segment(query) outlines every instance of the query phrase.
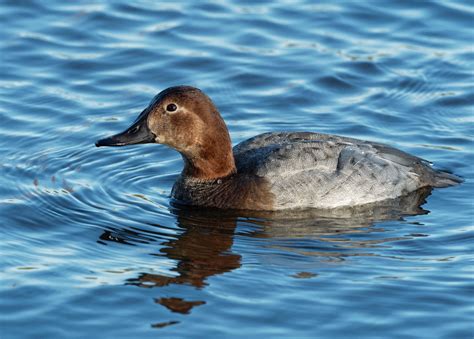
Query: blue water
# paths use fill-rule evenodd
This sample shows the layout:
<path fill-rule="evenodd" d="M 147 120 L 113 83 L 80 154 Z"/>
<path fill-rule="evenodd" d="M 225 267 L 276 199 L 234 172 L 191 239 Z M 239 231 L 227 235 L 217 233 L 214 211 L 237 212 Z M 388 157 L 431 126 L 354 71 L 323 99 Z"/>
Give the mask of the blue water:
<path fill-rule="evenodd" d="M 205 338 L 231 336 L 264 337 L 339 337 L 470 338 L 474 337 L 473 235 L 474 7 L 467 1 L 267 1 L 166 2 L 146 1 L 10 1 L 0 4 L 0 252 L 0 338 L 127 338 L 170 336 Z M 324 217 L 276 218 L 174 209 L 169 203 L 170 190 L 183 165 L 179 153 L 158 144 L 123 148 L 94 148 L 95 139 L 123 130 L 161 89 L 178 84 L 196 85 L 212 97 L 227 122 L 234 144 L 262 132 L 280 130 L 319 131 L 384 142 L 434 162 L 437 167 L 463 176 L 464 184 L 432 192 L 423 206 L 425 214 L 380 220 L 360 214 L 341 220 Z"/>

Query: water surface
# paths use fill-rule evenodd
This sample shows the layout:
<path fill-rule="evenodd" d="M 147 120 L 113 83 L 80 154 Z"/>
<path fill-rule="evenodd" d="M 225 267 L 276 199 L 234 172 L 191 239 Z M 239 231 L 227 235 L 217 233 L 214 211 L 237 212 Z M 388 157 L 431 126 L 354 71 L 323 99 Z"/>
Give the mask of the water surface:
<path fill-rule="evenodd" d="M 474 8 L 465 1 L 345 1 L 318 3 L 311 1 L 274 2 L 230 1 L 208 2 L 102 1 L 4 1 L 0 7 L 0 208 L 1 234 L 0 337 L 9 338 L 207 336 L 276 336 L 450 338 L 474 337 L 472 244 L 473 232 L 473 130 Z M 158 91 L 176 84 L 196 85 L 211 96 L 227 121 L 234 144 L 265 131 L 285 130 L 333 133 L 387 143 L 434 162 L 437 167 L 454 172 L 466 179 L 462 185 L 432 192 L 420 211 L 409 216 L 356 213 L 350 217 L 311 215 L 261 216 L 178 209 L 169 205 L 169 192 L 183 165 L 179 154 L 161 145 L 145 145 L 118 149 L 94 148 L 94 140 L 125 129 Z"/>

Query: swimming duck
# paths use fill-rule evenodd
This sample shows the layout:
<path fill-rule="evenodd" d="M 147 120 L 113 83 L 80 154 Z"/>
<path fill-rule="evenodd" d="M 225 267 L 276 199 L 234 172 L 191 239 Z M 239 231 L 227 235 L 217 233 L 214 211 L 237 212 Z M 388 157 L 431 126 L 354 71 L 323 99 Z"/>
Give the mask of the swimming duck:
<path fill-rule="evenodd" d="M 428 162 L 387 145 L 340 136 L 308 132 L 273 132 L 261 134 L 244 141 L 232 148 L 231 140 L 227 127 L 218 110 L 209 97 L 200 90 L 189 86 L 178 86 L 169 88 L 157 94 L 129 128 L 123 132 L 96 142 L 96 146 L 121 146 L 148 143 L 164 144 L 177 150 L 184 160 L 184 169 L 172 188 L 171 197 L 179 204 L 230 209 L 263 210 L 271 211 L 300 208 L 313 208 L 328 209 L 361 205 L 397 198 L 424 187 L 444 187 L 458 184 L 463 180 L 454 175 L 433 169 Z"/>

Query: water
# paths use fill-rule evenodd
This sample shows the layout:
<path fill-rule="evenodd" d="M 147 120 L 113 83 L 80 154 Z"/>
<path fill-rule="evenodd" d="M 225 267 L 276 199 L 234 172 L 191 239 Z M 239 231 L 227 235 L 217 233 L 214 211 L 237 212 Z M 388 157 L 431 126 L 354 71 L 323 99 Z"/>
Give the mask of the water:
<path fill-rule="evenodd" d="M 27 1 L 4 1 L 0 8 L 0 120 L 0 185 L 1 231 L 0 338 L 121 337 L 194 336 L 276 336 L 450 338 L 470 338 L 474 335 L 472 241 L 473 234 L 473 130 L 474 8 L 465 1 L 346 1 L 319 3 L 311 1 L 282 1 L 256 4 L 252 1 L 174 2 Z M 276 218 L 174 209 L 169 204 L 170 189 L 183 164 L 179 154 L 163 146 L 152 145 L 115 149 L 93 147 L 96 139 L 125 129 L 158 91 L 177 83 L 198 86 L 212 97 L 228 124 L 234 144 L 262 132 L 280 130 L 318 131 L 385 142 L 434 162 L 440 168 L 453 171 L 467 180 L 460 186 L 434 191 L 422 208 L 430 213 L 382 220 L 372 216 L 358 215 L 345 219 L 317 216 Z"/>

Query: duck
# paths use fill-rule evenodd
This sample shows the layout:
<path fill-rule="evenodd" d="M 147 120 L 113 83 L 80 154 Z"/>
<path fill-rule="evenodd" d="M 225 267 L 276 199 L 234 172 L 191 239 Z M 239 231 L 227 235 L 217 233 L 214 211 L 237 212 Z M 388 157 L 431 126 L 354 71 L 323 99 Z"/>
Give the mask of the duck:
<path fill-rule="evenodd" d="M 459 177 L 445 171 L 434 169 L 429 162 L 388 145 L 342 136 L 312 132 L 268 132 L 253 137 L 240 143 L 233 147 L 228 129 L 218 110 L 210 98 L 200 89 L 189 86 L 176 86 L 165 89 L 156 95 L 129 128 L 120 133 L 97 141 L 96 146 L 121 146 L 151 143 L 163 144 L 178 151 L 183 158 L 184 168 L 171 189 L 171 198 L 173 203 L 186 206 L 237 210 L 276 211 L 298 209 L 336 209 L 371 204 L 401 197 L 422 188 L 441 188 L 455 185 L 464 181 Z"/>

